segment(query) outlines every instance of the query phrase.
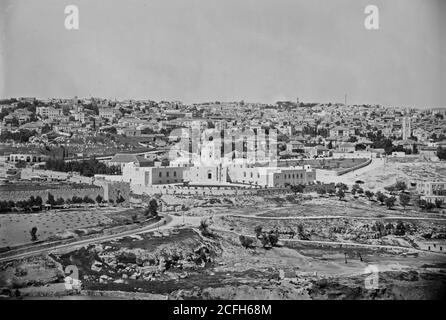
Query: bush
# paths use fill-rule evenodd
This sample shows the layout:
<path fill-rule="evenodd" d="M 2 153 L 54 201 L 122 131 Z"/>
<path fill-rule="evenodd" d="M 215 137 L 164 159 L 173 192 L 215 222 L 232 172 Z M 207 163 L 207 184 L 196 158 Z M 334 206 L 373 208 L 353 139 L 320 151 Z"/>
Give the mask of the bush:
<path fill-rule="evenodd" d="M 261 238 L 260 236 L 260 240 L 261 242 L 263 247 L 266 248 L 271 246 L 269 238 L 266 233 L 262 233 Z"/>
<path fill-rule="evenodd" d="M 273 232 L 274 231 L 271 231 L 268 236 L 269 240 L 270 243 L 272 247 L 276 246 L 279 240 L 279 236 L 277 231 Z"/>
<path fill-rule="evenodd" d="M 149 202 L 149 206 L 145 211 L 144 213 L 146 217 L 157 217 L 158 215 L 158 204 L 156 200 L 155 199 L 151 199 Z"/>
<path fill-rule="evenodd" d="M 401 205 L 405 208 L 410 202 L 410 196 L 408 194 L 402 193 L 399 196 L 399 201 Z"/>
<path fill-rule="evenodd" d="M 389 210 L 390 209 L 394 206 L 395 206 L 396 198 L 393 196 L 391 197 L 386 198 L 385 203 Z"/>
<path fill-rule="evenodd" d="M 385 202 L 387 197 L 381 192 L 379 190 L 376 194 L 376 197 L 378 201 L 382 204 Z"/>
<path fill-rule="evenodd" d="M 339 189 L 337 193 L 337 195 L 339 198 L 339 200 L 343 200 L 341 199 L 345 198 L 345 193 L 343 189 Z"/>
<path fill-rule="evenodd" d="M 348 186 L 346 184 L 342 183 L 337 183 L 335 186 L 337 189 L 345 191 L 348 191 Z"/>
<path fill-rule="evenodd" d="M 395 232 L 394 234 L 398 236 L 404 236 L 406 232 L 406 227 L 402 221 L 398 221 L 397 226 L 396 224 Z"/>
<path fill-rule="evenodd" d="M 239 239 L 241 244 L 244 248 L 249 248 L 253 245 L 254 241 L 252 238 L 243 236 L 244 235 L 240 235 Z"/>
<path fill-rule="evenodd" d="M 260 237 L 262 234 L 262 227 L 260 226 L 256 226 L 254 230 L 255 233 L 257 238 L 261 238 Z"/>
<path fill-rule="evenodd" d="M 100 195 L 99 194 L 96 198 L 96 202 L 98 203 L 102 203 L 103 199 L 104 198 Z"/>
<path fill-rule="evenodd" d="M 206 220 L 201 220 L 199 227 L 199 229 L 201 233 L 204 237 L 213 237 L 213 234 L 210 232 L 209 227 L 209 226 Z"/>

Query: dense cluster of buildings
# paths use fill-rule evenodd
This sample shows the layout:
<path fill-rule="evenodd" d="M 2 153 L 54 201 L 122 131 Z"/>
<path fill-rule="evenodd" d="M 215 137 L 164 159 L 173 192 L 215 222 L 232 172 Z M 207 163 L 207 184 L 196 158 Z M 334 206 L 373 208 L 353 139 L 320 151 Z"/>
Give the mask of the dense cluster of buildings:
<path fill-rule="evenodd" d="M 372 158 L 385 156 L 402 157 L 416 155 L 426 160 L 438 161 L 438 151 L 446 147 L 446 108 L 430 108 L 424 110 L 374 105 L 348 105 L 337 103 L 309 103 L 282 101 L 272 104 L 237 102 L 211 102 L 186 105 L 178 101 L 125 100 L 121 101 L 91 98 L 81 99 L 76 97 L 72 99 L 59 99 L 39 100 L 32 98 L 3 100 L 0 105 L 0 142 L 16 151 L 3 151 L 0 160 L 3 167 L 37 165 L 45 161 L 49 156 L 45 149 L 63 148 L 63 157 L 80 158 L 96 156 L 108 164 L 121 167 L 122 176 L 100 178 L 121 181 L 136 185 L 146 186 L 170 184 L 209 185 L 235 185 L 249 187 L 283 187 L 287 185 L 311 183 L 317 180 L 315 170 L 308 165 L 277 166 L 277 161 L 285 159 L 307 160 L 312 159 Z M 84 151 L 90 148 L 94 151 L 88 153 Z"/>

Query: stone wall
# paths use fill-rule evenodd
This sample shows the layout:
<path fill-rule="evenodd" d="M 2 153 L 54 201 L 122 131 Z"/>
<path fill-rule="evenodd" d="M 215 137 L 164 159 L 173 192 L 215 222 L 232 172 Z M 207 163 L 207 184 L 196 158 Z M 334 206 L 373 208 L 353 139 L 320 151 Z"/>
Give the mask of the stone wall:
<path fill-rule="evenodd" d="M 111 200 L 116 203 L 119 198 L 121 197 L 125 200 L 121 204 L 125 205 L 129 205 L 130 195 L 130 187 L 129 183 L 123 182 L 108 182 L 103 185 L 104 193 L 104 200 L 108 200 L 107 201 Z"/>
<path fill-rule="evenodd" d="M 102 198 L 104 195 L 103 188 L 97 187 L 96 186 L 79 188 L 70 188 L 65 186 L 62 188 L 54 188 L 35 190 L 22 190 L 0 191 L 0 199 L 10 201 L 18 201 L 29 200 L 31 196 L 35 197 L 40 196 L 44 202 L 48 199 L 48 194 L 52 194 L 55 199 L 62 198 L 65 200 L 70 199 L 74 196 L 83 197 L 87 196 L 94 200 L 99 194 Z"/>
<path fill-rule="evenodd" d="M 290 193 L 290 188 L 247 188 L 225 187 L 204 187 L 192 186 L 188 187 L 178 186 L 162 186 L 158 187 L 154 186 L 147 186 L 131 185 L 131 191 L 135 194 L 143 195 L 144 194 L 150 195 L 157 194 L 180 195 L 212 196 L 233 196 L 254 195 L 283 194 Z"/>

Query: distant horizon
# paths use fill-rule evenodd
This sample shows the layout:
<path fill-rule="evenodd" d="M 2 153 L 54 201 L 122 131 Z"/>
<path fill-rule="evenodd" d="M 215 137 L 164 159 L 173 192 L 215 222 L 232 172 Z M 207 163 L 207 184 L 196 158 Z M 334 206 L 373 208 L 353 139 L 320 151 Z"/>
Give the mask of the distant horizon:
<path fill-rule="evenodd" d="M 379 8 L 379 30 L 366 30 L 364 26 L 364 8 L 371 3 L 367 0 L 276 0 L 127 0 L 71 0 L 3 0 L 0 4 L 0 97 L 20 97 L 31 96 L 41 99 L 83 97 L 112 97 L 105 99 L 137 100 L 174 101 L 181 101 L 188 104 L 217 101 L 252 101 L 270 104 L 280 101 L 302 101 L 342 103 L 347 93 L 349 105 L 376 105 L 421 109 L 446 107 L 446 39 L 442 33 L 446 28 L 446 0 L 376 0 L 372 3 Z M 64 25 L 65 5 L 78 5 L 80 24 L 79 30 L 67 30 Z"/>
<path fill-rule="evenodd" d="M 96 99 L 121 102 L 130 100 L 133 101 L 153 101 L 158 103 L 161 102 L 180 102 L 186 105 L 213 103 L 217 102 L 222 103 L 234 103 L 243 101 L 244 103 L 253 104 L 265 104 L 272 105 L 278 102 L 296 102 L 296 100 L 287 99 L 283 100 L 278 100 L 273 102 L 251 101 L 242 99 L 240 100 L 207 100 L 191 102 L 187 103 L 179 99 L 164 99 L 142 98 L 115 98 L 95 96 L 89 96 L 57 97 L 46 97 L 24 96 L 18 96 L 14 97 L 1 97 L 0 100 L 16 99 L 26 99 L 49 100 L 53 99 L 56 100 L 71 100 L 75 98 L 79 100 L 88 99 Z M 363 105 L 370 106 L 379 106 L 389 108 L 395 108 L 418 109 L 426 110 L 433 109 L 441 109 L 446 108 L 446 104 L 441 106 L 407 106 L 385 105 L 377 103 L 347 103 L 347 106 L 359 106 Z M 307 101 L 299 100 L 299 102 L 306 104 L 338 104 L 342 105 L 345 103 L 338 101 L 339 102 L 331 101 Z"/>

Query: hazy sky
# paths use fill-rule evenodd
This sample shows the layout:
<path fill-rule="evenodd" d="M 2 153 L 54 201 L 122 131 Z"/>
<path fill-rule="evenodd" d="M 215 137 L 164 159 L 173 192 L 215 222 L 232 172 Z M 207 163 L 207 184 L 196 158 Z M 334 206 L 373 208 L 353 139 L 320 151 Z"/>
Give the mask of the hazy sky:
<path fill-rule="evenodd" d="M 249 101 L 268 102 L 299 97 L 302 101 L 343 101 L 344 92 L 348 94 L 350 103 L 379 103 L 388 105 L 429 106 L 446 106 L 446 0 L 181 0 L 0 0 L 0 96 L 74 97 L 137 98 L 180 100 L 187 102 L 244 100 Z M 64 28 L 64 7 L 70 4 L 78 5 L 80 13 L 80 30 L 69 31 Z M 380 11 L 380 28 L 377 32 L 364 29 L 365 7 L 369 4 L 377 5 Z"/>

